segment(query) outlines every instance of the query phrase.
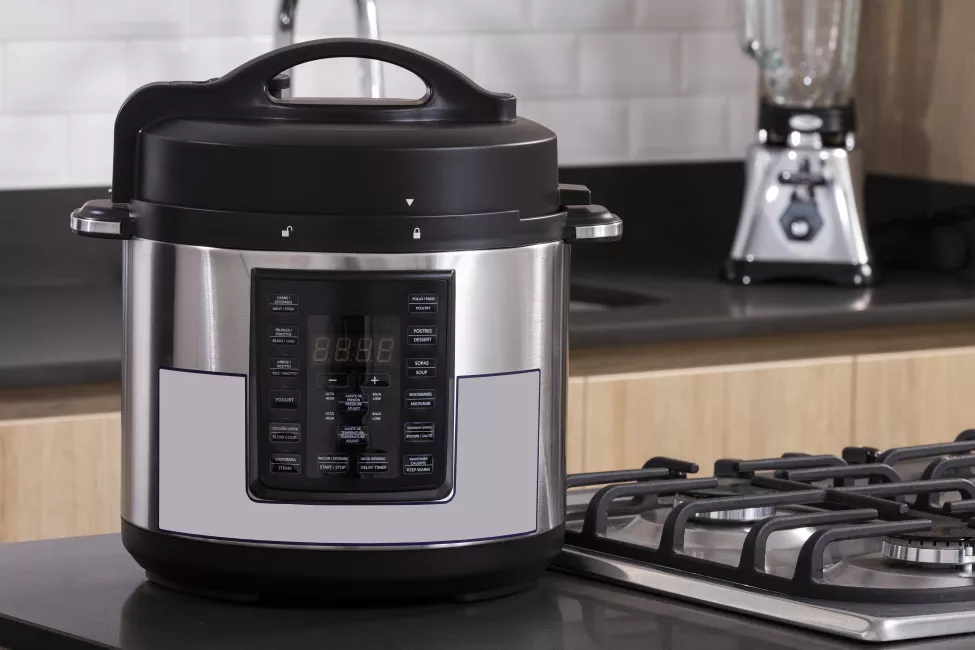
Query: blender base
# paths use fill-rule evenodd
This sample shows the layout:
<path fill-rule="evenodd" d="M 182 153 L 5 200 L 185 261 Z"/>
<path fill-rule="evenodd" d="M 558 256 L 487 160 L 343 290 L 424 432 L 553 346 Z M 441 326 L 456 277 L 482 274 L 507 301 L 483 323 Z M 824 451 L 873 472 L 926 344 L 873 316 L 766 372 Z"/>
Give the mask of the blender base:
<path fill-rule="evenodd" d="M 729 258 L 725 263 L 722 276 L 726 281 L 744 285 L 780 280 L 814 280 L 844 286 L 866 287 L 875 285 L 877 281 L 876 275 L 872 272 L 865 274 L 863 265 L 853 264 L 756 261 L 751 262 Z"/>

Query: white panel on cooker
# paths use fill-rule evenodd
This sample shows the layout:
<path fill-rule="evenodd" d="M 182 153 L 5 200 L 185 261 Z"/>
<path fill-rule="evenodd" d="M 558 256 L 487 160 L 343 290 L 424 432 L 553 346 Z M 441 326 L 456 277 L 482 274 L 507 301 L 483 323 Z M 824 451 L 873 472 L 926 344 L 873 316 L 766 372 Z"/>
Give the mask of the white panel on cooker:
<path fill-rule="evenodd" d="M 537 530 L 540 371 L 534 370 L 498 375 L 459 377 L 456 383 L 457 406 L 455 441 L 456 463 L 453 495 L 448 501 L 418 504 L 334 505 L 266 503 L 252 501 L 246 490 L 246 434 L 247 390 L 245 377 L 163 369 L 159 370 L 159 529 L 177 533 L 245 540 L 339 545 L 412 544 L 469 541 L 528 534 Z"/>

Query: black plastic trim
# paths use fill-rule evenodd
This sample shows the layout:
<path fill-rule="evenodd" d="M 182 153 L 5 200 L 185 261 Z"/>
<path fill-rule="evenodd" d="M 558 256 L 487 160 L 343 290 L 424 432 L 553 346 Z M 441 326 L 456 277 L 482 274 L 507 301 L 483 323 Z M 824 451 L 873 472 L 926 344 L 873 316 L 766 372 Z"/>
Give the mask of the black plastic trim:
<path fill-rule="evenodd" d="M 262 305 L 262 296 L 258 294 L 259 280 L 267 280 L 355 282 L 367 283 L 376 282 L 443 281 L 447 283 L 446 328 L 443 333 L 447 353 L 442 377 L 444 389 L 456 400 L 453 347 L 454 337 L 455 271 L 368 271 L 306 270 L 254 268 L 251 273 L 250 371 L 249 376 L 251 390 L 258 392 L 260 386 L 268 384 L 259 380 L 258 375 L 264 370 L 258 362 L 262 332 L 258 326 L 258 305 Z M 257 399 L 248 399 L 249 429 L 247 443 L 248 496 L 254 501 L 269 503 L 318 504 L 333 503 L 367 505 L 395 503 L 400 504 L 438 505 L 451 501 L 456 483 L 456 457 L 443 481 L 438 487 L 418 490 L 401 490 L 366 492 L 315 492 L 303 490 L 287 490 L 264 485 L 259 478 L 258 438 L 260 434 Z M 456 440 L 455 423 L 448 419 L 450 429 L 443 427 L 451 436 L 452 453 L 456 454 Z"/>
<path fill-rule="evenodd" d="M 145 530 L 122 520 L 122 539 L 124 546 L 152 579 L 164 585 L 186 591 L 236 599 L 304 599 L 349 601 L 393 601 L 420 598 L 455 597 L 466 599 L 502 590 L 532 585 L 561 549 L 564 535 L 562 527 L 537 535 L 478 544 L 407 549 L 361 549 L 335 550 L 309 546 L 254 544 L 188 537 Z"/>
<path fill-rule="evenodd" d="M 733 259 L 727 259 L 722 274 L 725 281 L 741 284 L 752 284 L 775 280 L 813 279 L 848 286 L 864 287 L 876 284 L 877 280 L 876 269 L 871 269 L 869 276 L 863 273 L 862 265 L 856 264 L 825 263 L 748 261 Z"/>
<path fill-rule="evenodd" d="M 820 133 L 825 146 L 845 146 L 845 138 L 847 134 L 855 132 L 857 128 L 856 104 L 852 102 L 844 106 L 824 107 L 785 106 L 762 101 L 759 106 L 758 128 L 765 130 L 768 135 L 767 143 L 773 145 L 784 144 L 788 134 L 794 131 Z M 811 116 L 820 119 L 823 125 L 816 129 L 796 129 L 789 123 L 795 116 Z"/>
<path fill-rule="evenodd" d="M 476 122 L 503 123 L 515 119 L 516 101 L 512 95 L 487 92 L 456 70 L 438 60 L 406 47 L 378 40 L 342 38 L 311 41 L 278 49 L 251 60 L 220 78 L 202 82 L 177 82 L 149 84 L 137 90 L 125 100 L 116 120 L 113 184 L 114 200 L 128 202 L 135 192 L 139 133 L 148 126 L 162 121 L 180 118 L 236 120 L 249 119 L 286 119 L 306 121 L 368 122 L 377 123 L 404 122 Z M 271 94 L 279 85 L 272 80 L 281 72 L 307 62 L 337 57 L 367 58 L 394 64 L 413 72 L 427 83 L 428 94 L 420 101 L 373 103 L 367 107 L 361 102 L 306 103 L 278 101 Z"/>
<path fill-rule="evenodd" d="M 402 253 L 418 253 L 509 248 L 563 240 L 567 213 L 563 211 L 540 217 L 521 219 L 517 210 L 485 214 L 410 217 L 377 215 L 292 215 L 205 210 L 133 201 L 134 237 L 172 243 L 233 249 L 296 252 Z M 414 238 L 414 229 L 419 229 L 420 239 Z"/>

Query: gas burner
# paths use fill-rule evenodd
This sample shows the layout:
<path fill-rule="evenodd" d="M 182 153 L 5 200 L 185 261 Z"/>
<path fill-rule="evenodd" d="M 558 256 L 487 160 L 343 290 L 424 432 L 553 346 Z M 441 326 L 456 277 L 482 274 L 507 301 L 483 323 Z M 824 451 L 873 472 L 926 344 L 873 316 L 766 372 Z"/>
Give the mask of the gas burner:
<path fill-rule="evenodd" d="M 772 459 L 716 461 L 712 478 L 677 478 L 670 469 L 615 471 L 569 477 L 571 487 L 593 486 L 575 508 L 567 512 L 566 545 L 554 565 L 568 571 L 753 615 L 864 640 L 886 642 L 960 633 L 975 633 L 975 517 L 975 481 L 958 474 L 975 469 L 975 433 L 967 433 L 965 439 L 943 445 L 896 449 L 858 461 L 847 449 L 852 465 L 837 457 L 792 454 Z M 928 463 L 919 480 L 905 480 L 900 473 L 904 460 Z M 883 461 L 898 462 L 898 470 Z"/>
<path fill-rule="evenodd" d="M 675 498 L 675 505 L 699 500 L 767 494 L 769 490 L 752 485 L 748 480 L 740 479 L 726 482 L 722 481 L 717 487 L 691 490 L 678 494 Z M 693 516 L 693 520 L 701 523 L 724 524 L 744 524 L 756 522 L 776 514 L 776 508 L 773 504 L 698 513 Z"/>
<path fill-rule="evenodd" d="M 967 526 L 944 524 L 934 526 L 931 530 L 903 534 L 884 539 L 882 546 L 882 555 L 889 560 L 906 564 L 950 568 L 975 564 L 975 530 Z"/>

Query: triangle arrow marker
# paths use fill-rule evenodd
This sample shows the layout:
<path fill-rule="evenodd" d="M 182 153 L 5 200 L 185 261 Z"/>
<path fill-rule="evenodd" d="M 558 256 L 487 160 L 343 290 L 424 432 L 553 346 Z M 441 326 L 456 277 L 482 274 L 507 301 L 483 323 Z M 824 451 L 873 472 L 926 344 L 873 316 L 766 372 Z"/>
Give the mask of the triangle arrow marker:
<path fill-rule="evenodd" d="M 408 198 L 407 197 L 406 202 L 408 206 L 412 206 L 414 199 L 412 198 Z"/>

